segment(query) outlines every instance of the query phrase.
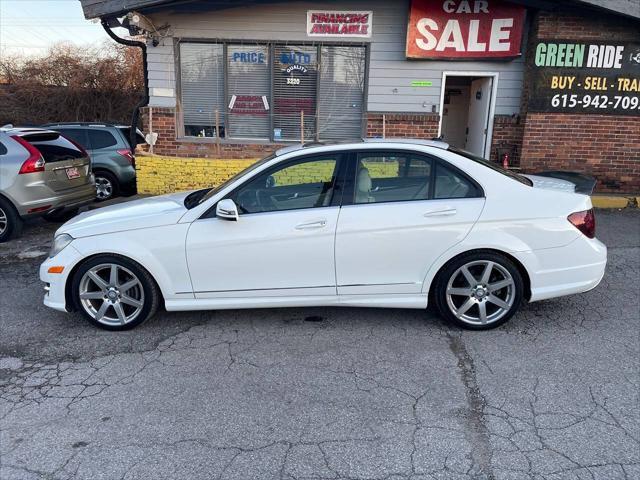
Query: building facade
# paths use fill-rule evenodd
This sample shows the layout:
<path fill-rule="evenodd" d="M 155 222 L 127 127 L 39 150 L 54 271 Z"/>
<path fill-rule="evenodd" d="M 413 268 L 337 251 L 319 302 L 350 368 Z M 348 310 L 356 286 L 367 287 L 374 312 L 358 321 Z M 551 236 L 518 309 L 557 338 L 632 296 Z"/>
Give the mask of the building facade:
<path fill-rule="evenodd" d="M 620 0 L 605 8 L 588 2 L 470 0 L 320 1 L 179 2 L 147 0 L 121 2 L 82 0 L 88 17 L 128 15 L 126 23 L 146 32 L 150 103 L 142 112 L 146 130 L 159 134 L 153 153 L 173 156 L 231 158 L 255 158 L 291 142 L 329 141 L 363 137 L 440 137 L 452 144 L 524 171 L 572 170 L 597 176 L 599 191 L 627 193 L 640 192 L 640 3 L 636 0 Z"/>

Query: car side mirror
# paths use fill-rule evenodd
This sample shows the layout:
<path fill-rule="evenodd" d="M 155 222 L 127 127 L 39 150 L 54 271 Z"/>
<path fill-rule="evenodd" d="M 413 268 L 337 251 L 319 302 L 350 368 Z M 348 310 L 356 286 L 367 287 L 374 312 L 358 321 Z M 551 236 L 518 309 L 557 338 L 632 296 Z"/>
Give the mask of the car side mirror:
<path fill-rule="evenodd" d="M 237 221 L 239 220 L 239 215 L 237 206 L 233 200 L 229 199 L 223 199 L 217 203 L 216 210 L 216 216 L 223 219 Z"/>

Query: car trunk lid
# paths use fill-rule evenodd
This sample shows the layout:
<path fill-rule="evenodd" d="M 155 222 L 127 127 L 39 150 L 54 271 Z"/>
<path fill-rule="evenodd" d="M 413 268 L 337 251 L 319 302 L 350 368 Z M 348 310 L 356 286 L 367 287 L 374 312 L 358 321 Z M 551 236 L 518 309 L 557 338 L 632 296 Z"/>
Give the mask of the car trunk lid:
<path fill-rule="evenodd" d="M 578 193 L 588 195 L 592 194 L 597 181 L 594 177 L 577 172 L 559 171 L 546 171 L 531 175 L 523 175 L 532 181 L 534 187 Z"/>

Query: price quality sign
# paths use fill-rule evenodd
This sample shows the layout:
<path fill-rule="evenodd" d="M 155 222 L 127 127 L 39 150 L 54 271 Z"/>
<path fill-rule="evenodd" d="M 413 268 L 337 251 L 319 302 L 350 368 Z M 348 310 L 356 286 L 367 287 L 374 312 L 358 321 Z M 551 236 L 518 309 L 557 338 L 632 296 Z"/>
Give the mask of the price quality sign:
<path fill-rule="evenodd" d="M 630 43 L 605 43 L 601 42 L 579 43 L 561 40 L 552 42 L 546 41 L 536 42 L 533 63 L 533 87 L 529 97 L 528 111 L 535 112 L 584 113 L 589 114 L 640 115 L 640 44 Z"/>

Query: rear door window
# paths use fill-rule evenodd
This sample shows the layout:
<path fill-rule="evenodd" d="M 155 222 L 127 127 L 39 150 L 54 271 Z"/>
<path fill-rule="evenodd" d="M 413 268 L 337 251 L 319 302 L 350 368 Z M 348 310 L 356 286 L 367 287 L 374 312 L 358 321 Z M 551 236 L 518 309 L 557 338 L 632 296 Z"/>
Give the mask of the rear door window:
<path fill-rule="evenodd" d="M 86 149 L 90 149 L 88 142 L 88 138 L 85 129 L 77 128 L 53 128 L 58 132 L 82 146 Z"/>
<path fill-rule="evenodd" d="M 7 154 L 8 151 L 5 145 L 1 142 L 0 143 L 0 155 L 4 155 Z"/>
<path fill-rule="evenodd" d="M 87 131 L 89 139 L 89 144 L 92 149 L 101 149 L 111 147 L 117 145 L 117 141 L 113 134 L 106 130 L 88 129 Z"/>
<path fill-rule="evenodd" d="M 430 158 L 417 155 L 411 152 L 389 152 L 371 153 L 367 152 L 358 154 L 355 184 L 355 204 L 422 200 L 426 200 L 430 198 L 431 175 L 433 162 Z"/>
<path fill-rule="evenodd" d="M 481 196 L 477 187 L 470 181 L 454 169 L 447 166 L 439 162 L 436 168 L 435 188 L 434 199 L 472 198 Z"/>

